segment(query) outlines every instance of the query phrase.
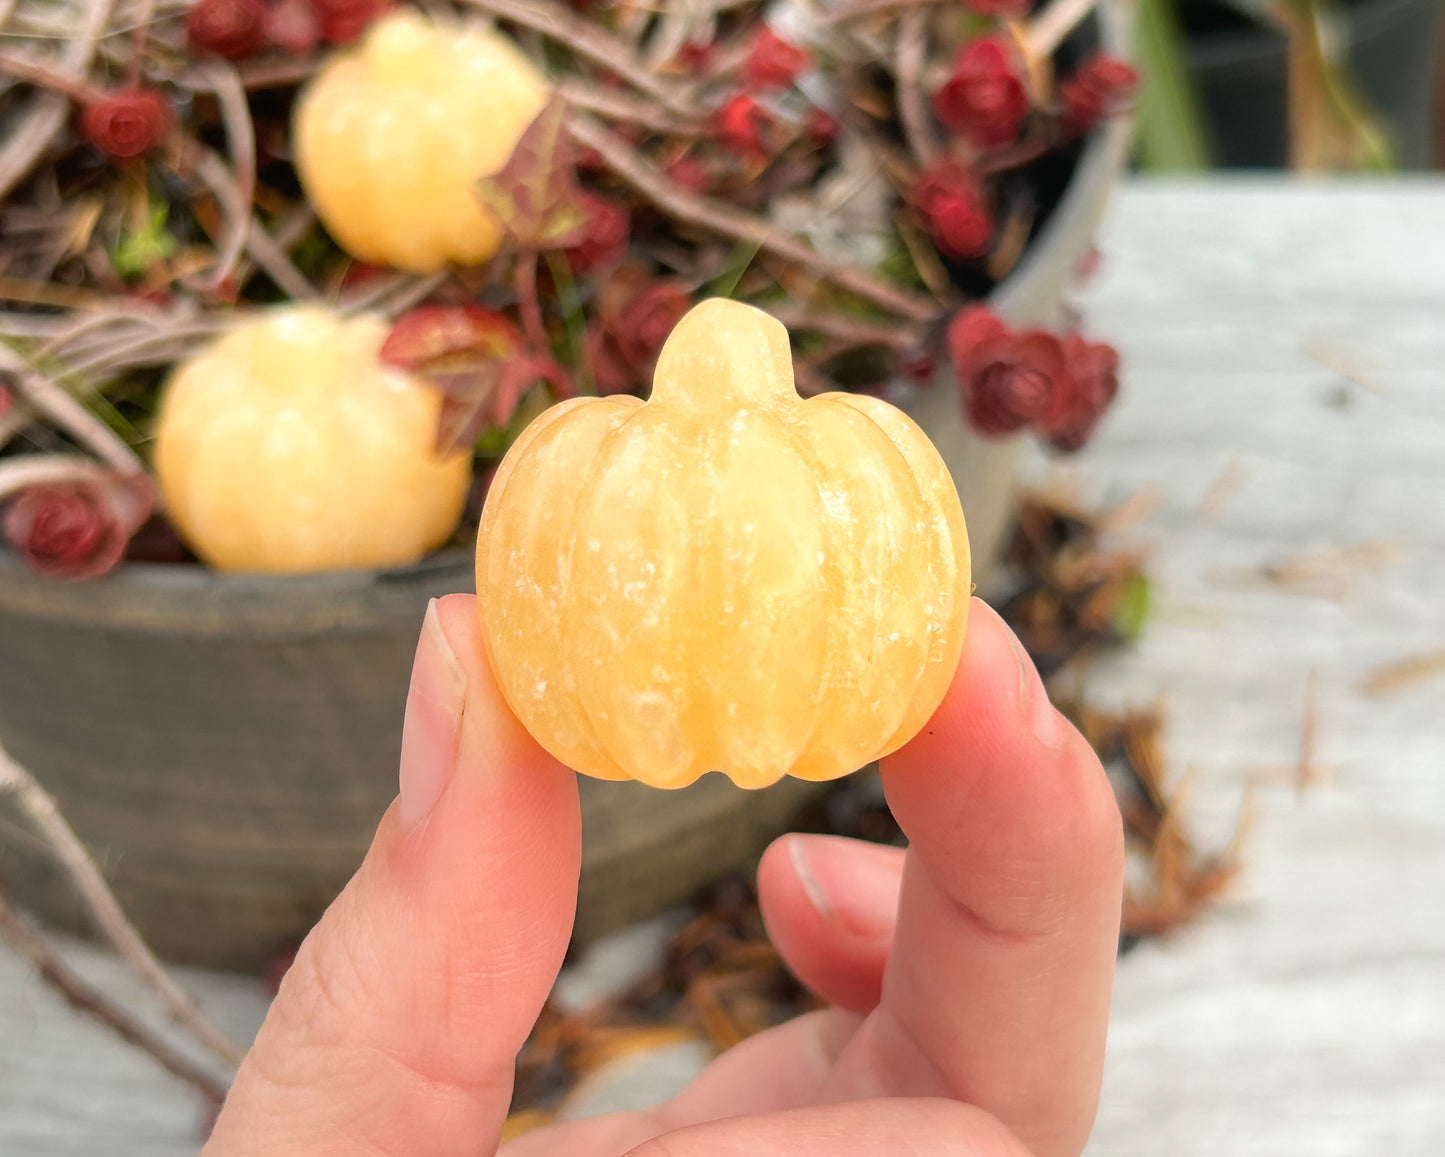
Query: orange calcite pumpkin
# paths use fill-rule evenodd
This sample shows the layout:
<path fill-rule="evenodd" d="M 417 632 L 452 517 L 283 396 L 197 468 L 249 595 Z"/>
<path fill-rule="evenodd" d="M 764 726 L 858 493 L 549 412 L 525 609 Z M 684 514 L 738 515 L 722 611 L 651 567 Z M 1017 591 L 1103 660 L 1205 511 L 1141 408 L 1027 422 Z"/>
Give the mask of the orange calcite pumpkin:
<path fill-rule="evenodd" d="M 237 328 L 175 369 L 165 388 L 156 432 L 154 463 L 167 511 L 174 525 L 199 556 L 219 570 L 263 572 L 301 572 L 409 565 L 451 537 L 463 509 L 472 471 L 469 452 L 441 458 L 434 453 L 441 394 L 398 369 L 380 363 L 377 356 L 389 327 L 375 316 L 347 320 L 319 306 L 289 307 Z"/>
<path fill-rule="evenodd" d="M 549 91 L 541 75 L 513 42 L 494 30 L 434 23 L 413 10 L 401 10 L 377 20 L 358 49 L 343 51 L 313 79 L 297 104 L 294 139 L 296 162 L 307 196 L 333 237 L 354 257 L 417 272 L 435 272 L 450 262 L 465 265 L 486 261 L 501 243 L 501 226 L 482 206 L 473 189 L 478 179 L 496 173 L 507 161 L 521 135 L 547 101 Z"/>
<path fill-rule="evenodd" d="M 561 761 L 588 775 L 679 788 L 716 769 L 743 787 L 764 787 L 787 774 L 816 781 L 846 774 L 906 743 L 929 718 L 947 689 L 961 653 L 970 584 L 969 553 L 962 510 L 948 471 L 924 433 L 900 411 L 876 398 L 836 392 L 802 400 L 794 390 L 788 335 L 779 323 L 756 309 L 721 299 L 699 304 L 679 322 L 660 355 L 651 397 L 580 398 L 555 406 L 529 425 L 503 461 L 490 489 L 478 537 L 477 582 L 487 656 L 510 706 L 537 741 Z"/>

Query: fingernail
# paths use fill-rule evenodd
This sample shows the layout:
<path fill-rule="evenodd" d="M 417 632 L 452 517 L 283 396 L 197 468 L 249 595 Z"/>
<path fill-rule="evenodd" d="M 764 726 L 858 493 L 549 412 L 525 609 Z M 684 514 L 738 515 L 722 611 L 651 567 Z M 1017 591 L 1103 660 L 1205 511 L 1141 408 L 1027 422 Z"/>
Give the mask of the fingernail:
<path fill-rule="evenodd" d="M 792 837 L 787 840 L 789 853 L 795 872 L 808 898 L 814 907 L 825 920 L 833 921 L 833 909 L 809 862 L 804 839 Z"/>
<path fill-rule="evenodd" d="M 1038 741 L 1048 748 L 1055 748 L 1061 740 L 1058 713 L 1049 700 L 1045 687 L 1034 663 L 1012 630 L 1005 625 L 1005 629 L 1017 663 L 1019 682 L 1019 709 L 1022 717 Z"/>
<path fill-rule="evenodd" d="M 449 783 L 456 765 L 466 686 L 465 674 L 441 626 L 435 598 L 428 604 L 416 652 L 405 712 L 399 774 L 400 818 L 408 825 L 416 824 L 428 814 Z"/>
<path fill-rule="evenodd" d="M 885 863 L 872 846 L 836 837 L 795 835 L 788 838 L 789 852 L 795 871 L 810 902 L 825 920 L 849 934 L 869 939 L 892 933 L 897 905 L 899 879 L 896 864 Z"/>

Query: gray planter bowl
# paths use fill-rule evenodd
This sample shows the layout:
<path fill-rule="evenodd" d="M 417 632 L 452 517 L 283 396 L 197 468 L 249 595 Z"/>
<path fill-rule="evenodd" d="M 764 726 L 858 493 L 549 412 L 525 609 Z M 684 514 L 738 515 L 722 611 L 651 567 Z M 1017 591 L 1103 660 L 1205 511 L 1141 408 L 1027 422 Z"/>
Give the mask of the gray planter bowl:
<path fill-rule="evenodd" d="M 353 872 L 395 791 L 401 715 L 417 633 L 429 598 L 474 588 L 471 557 L 459 551 L 402 571 L 273 578 L 222 575 L 201 568 L 127 565 L 102 580 L 73 585 L 39 578 L 0 552 L 0 735 L 15 757 L 38 775 L 108 874 L 122 903 L 158 952 L 174 961 L 253 971 L 306 931 Z M 585 850 L 576 935 L 583 941 L 678 903 L 712 878 L 748 865 L 819 787 L 790 780 L 762 792 L 742 792 L 714 775 L 679 793 L 581 779 Z M 1065 199 L 1017 271 L 996 293 L 996 306 L 1016 321 L 1045 319 L 1089 244 L 1127 147 L 1128 127 L 1115 123 L 1090 141 Z M 950 383 L 942 382 L 907 403 L 951 465 L 967 510 L 977 574 L 986 575 L 1008 522 L 1017 442 L 984 443 L 966 430 Z M 10 824 L 0 825 L 0 877 L 12 895 L 63 926 L 84 927 L 76 901 L 45 853 Z M 1118 12 L 1106 1 L 1099 26 L 1105 46 L 1120 52 L 1124 41 Z"/>

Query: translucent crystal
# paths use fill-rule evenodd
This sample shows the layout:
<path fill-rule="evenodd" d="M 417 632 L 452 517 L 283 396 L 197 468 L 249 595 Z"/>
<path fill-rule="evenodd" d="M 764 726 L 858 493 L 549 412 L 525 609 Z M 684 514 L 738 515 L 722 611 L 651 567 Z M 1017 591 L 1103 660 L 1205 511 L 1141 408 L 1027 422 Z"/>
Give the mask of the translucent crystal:
<path fill-rule="evenodd" d="M 231 571 L 298 572 L 406 565 L 451 537 L 462 511 L 471 476 L 470 454 L 439 458 L 433 453 L 441 401 L 439 393 L 377 359 L 388 325 L 374 316 L 346 320 L 319 306 L 286 308 L 231 332 L 177 368 L 164 389 L 156 432 L 154 462 L 168 515 L 191 547 L 212 566 Z"/>
<path fill-rule="evenodd" d="M 711 769 L 746 787 L 762 787 L 787 774 L 818 781 L 845 774 L 906 743 L 932 714 L 951 680 L 961 651 L 969 591 L 969 553 L 962 510 L 948 471 L 923 432 L 896 408 L 872 397 L 835 392 L 804 400 L 794 390 L 788 334 L 767 314 L 734 302 L 713 299 L 696 307 L 678 324 L 661 353 L 651 398 L 580 398 L 552 407 L 527 428 L 498 468 L 483 515 L 477 553 L 478 594 L 488 656 L 508 703 L 538 742 L 577 771 L 604 778 L 633 778 L 660 787 L 683 787 Z"/>
<path fill-rule="evenodd" d="M 357 49 L 342 52 L 322 69 L 299 100 L 294 127 L 296 162 L 307 195 L 333 237 L 356 258 L 418 272 L 434 272 L 449 263 L 476 264 L 494 255 L 501 242 L 500 226 L 482 207 L 473 190 L 477 180 L 502 168 L 524 130 L 548 100 L 544 79 L 511 40 L 492 30 L 434 23 L 413 10 L 401 10 L 378 20 Z"/>

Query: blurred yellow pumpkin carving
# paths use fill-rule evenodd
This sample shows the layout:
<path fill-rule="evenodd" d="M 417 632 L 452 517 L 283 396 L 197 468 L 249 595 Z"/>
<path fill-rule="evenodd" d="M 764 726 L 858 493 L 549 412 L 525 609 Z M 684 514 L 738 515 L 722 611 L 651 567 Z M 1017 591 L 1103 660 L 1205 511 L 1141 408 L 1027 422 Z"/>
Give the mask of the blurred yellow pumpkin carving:
<path fill-rule="evenodd" d="M 358 48 L 342 52 L 319 72 L 298 101 L 294 137 L 296 164 L 307 195 L 335 240 L 356 258 L 418 272 L 434 272 L 449 263 L 480 264 L 498 250 L 502 232 L 474 194 L 475 181 L 502 168 L 523 132 L 547 101 L 548 91 L 542 76 L 512 41 L 496 31 L 433 22 L 413 10 L 386 15 L 374 24 Z"/>
<path fill-rule="evenodd" d="M 582 398 L 556 405 L 530 424 L 505 458 L 489 491 L 478 538 L 477 581 L 487 656 L 510 706 L 540 744 L 575 769 L 602 778 L 634 778 L 659 787 L 683 787 L 708 770 L 721 770 L 742 787 L 762 787 L 787 774 L 814 780 L 841 776 L 902 745 L 926 722 L 946 692 L 961 653 L 969 591 L 969 552 L 961 506 L 947 469 L 922 431 L 900 411 L 872 397 L 835 393 L 802 400 L 794 390 L 788 335 L 777 321 L 746 305 L 714 299 L 696 307 L 680 321 L 661 352 L 651 397 Z"/>
<path fill-rule="evenodd" d="M 441 398 L 435 390 L 377 359 L 388 325 L 376 317 L 344 319 L 319 306 L 287 308 L 234 330 L 175 369 L 164 389 L 156 432 L 154 464 L 169 517 L 195 552 L 210 565 L 228 571 L 301 572 L 406 565 L 448 540 L 461 516 L 472 471 L 467 452 L 440 459 L 434 452 Z"/>

